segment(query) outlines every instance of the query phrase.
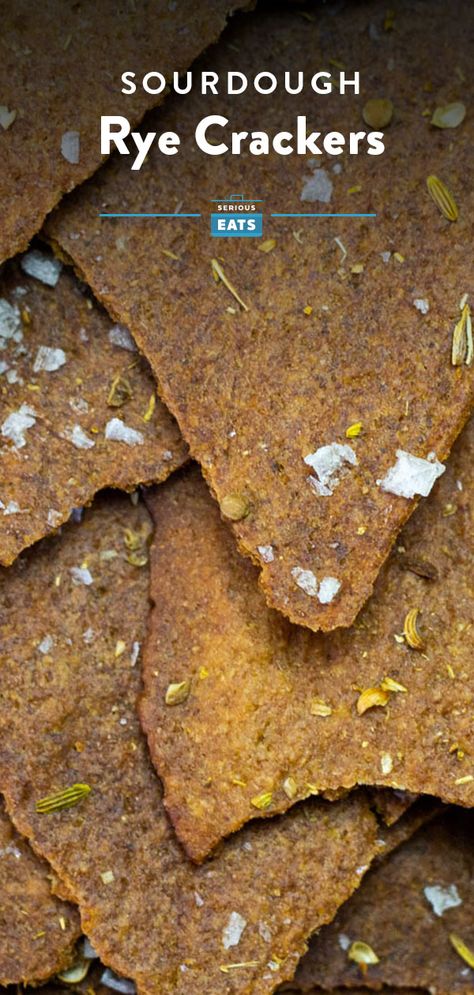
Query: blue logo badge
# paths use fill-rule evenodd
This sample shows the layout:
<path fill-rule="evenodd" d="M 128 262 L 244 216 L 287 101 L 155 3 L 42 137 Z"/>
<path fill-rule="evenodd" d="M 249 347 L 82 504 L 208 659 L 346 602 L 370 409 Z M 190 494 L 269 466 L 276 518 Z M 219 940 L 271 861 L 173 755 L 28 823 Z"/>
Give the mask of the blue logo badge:
<path fill-rule="evenodd" d="M 261 237 L 263 232 L 263 215 L 260 208 L 261 200 L 248 198 L 240 194 L 232 194 L 226 198 L 213 200 L 214 209 L 211 214 L 211 235 L 215 237 Z"/>

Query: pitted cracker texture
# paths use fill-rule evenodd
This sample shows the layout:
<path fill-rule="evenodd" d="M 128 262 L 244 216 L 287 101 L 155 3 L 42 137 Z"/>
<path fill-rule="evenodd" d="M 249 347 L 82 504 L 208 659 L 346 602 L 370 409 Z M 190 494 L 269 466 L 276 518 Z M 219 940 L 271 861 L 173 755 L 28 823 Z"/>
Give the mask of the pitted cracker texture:
<path fill-rule="evenodd" d="M 402 988 L 417 985 L 443 995 L 471 995 L 473 988 L 473 971 L 454 949 L 449 935 L 456 934 L 472 950 L 474 946 L 473 920 L 474 906 L 474 882 L 473 813 L 452 812 L 414 837 L 368 875 L 357 894 L 339 911 L 335 920 L 312 940 L 308 953 L 300 964 L 293 987 L 300 991 L 312 991 L 313 984 L 331 989 L 339 985 L 352 987 L 358 983 L 378 989 L 382 983 Z M 348 950 L 353 941 L 367 942 L 379 959 L 379 963 L 368 965 L 362 979 L 359 967 L 348 958 Z"/>
<path fill-rule="evenodd" d="M 206 0 L 198 5 L 186 0 L 170 4 L 168 0 L 125 2 L 86 0 L 79 5 L 70 3 L 58 5 L 56 0 L 33 4 L 26 0 L 19 0 L 5 7 L 2 18 L 2 52 L 0 75 L 2 162 L 0 173 L 0 198 L 2 205 L 2 228 L 0 236 L 0 262 L 24 249 L 62 195 L 84 181 L 104 161 L 100 153 L 100 115 L 124 115 L 134 126 L 147 110 L 161 102 L 164 96 L 146 93 L 141 84 L 144 74 L 157 69 L 168 79 L 173 70 L 184 71 L 202 50 L 218 38 L 229 16 L 239 5 L 238 0 Z M 127 70 L 136 72 L 137 93 L 122 94 L 121 74 Z M 154 77 L 149 85 L 158 85 Z"/>
<path fill-rule="evenodd" d="M 156 524 L 151 556 L 151 596 L 154 603 L 144 658 L 145 693 L 140 710 L 154 762 L 164 783 L 165 804 L 181 841 L 194 858 L 202 858 L 220 839 L 257 815 L 272 816 L 309 794 L 363 783 L 428 794 L 467 806 L 474 804 L 472 711 L 474 694 L 472 565 L 474 533 L 472 522 L 474 487 L 474 423 L 472 418 L 452 452 L 447 471 L 432 495 L 407 524 L 378 579 L 375 592 L 351 629 L 320 635 L 294 625 L 268 607 L 258 586 L 256 569 L 238 553 L 202 478 L 194 467 L 149 495 L 149 506 Z M 422 648 L 412 649 L 403 634 L 407 614 L 417 609 Z M 171 707 L 165 703 L 168 685 L 188 681 L 188 698 Z M 360 695 L 375 688 L 383 703 L 358 713 Z M 261 794 L 267 798 L 263 810 L 257 806 Z M 420 575 L 420 571 L 438 576 L 434 581 Z"/>
<path fill-rule="evenodd" d="M 0 799 L 0 985 L 36 984 L 46 980 L 59 971 L 67 967 L 72 959 L 74 944 L 81 932 L 79 916 L 75 907 L 56 898 L 51 894 L 50 869 L 46 862 L 35 855 L 27 841 L 16 832 Z"/>
<path fill-rule="evenodd" d="M 19 266 L 10 264 L 0 283 L 0 379 L 0 562 L 9 565 L 22 549 L 59 527 L 74 510 L 91 501 L 97 490 L 109 486 L 133 490 L 139 483 L 163 480 L 187 458 L 187 450 L 175 421 L 156 395 L 156 386 L 147 363 L 137 352 L 127 330 L 114 326 L 100 308 L 96 307 L 69 272 L 63 272 L 54 288 L 27 276 Z M 40 257 L 44 268 L 48 257 Z"/>
<path fill-rule="evenodd" d="M 451 365 L 451 341 L 461 299 L 473 287 L 468 248 L 473 238 L 474 193 L 472 149 L 474 118 L 470 113 L 457 129 L 434 129 L 425 108 L 457 98 L 472 106 L 474 89 L 466 71 L 454 78 L 451 68 L 466 59 L 466 39 L 473 27 L 474 7 L 458 0 L 451 6 L 431 3 L 418 9 L 403 1 L 397 8 L 396 31 L 383 30 L 384 14 L 375 0 L 333 12 L 318 11 L 311 22 L 292 10 L 250 15 L 232 26 L 203 66 L 219 72 L 235 68 L 235 45 L 239 51 L 239 69 L 251 78 L 264 67 L 283 78 L 283 68 L 303 70 L 310 80 L 316 63 L 360 71 L 361 94 L 315 96 L 309 85 L 303 94 L 260 96 L 250 87 L 242 97 L 220 95 L 219 111 L 230 123 L 209 133 L 215 143 L 230 135 L 230 130 L 294 130 L 297 114 L 306 115 L 310 132 L 367 131 L 361 111 L 368 98 L 388 92 L 396 105 L 383 156 L 357 155 L 207 155 L 196 148 L 193 137 L 196 123 L 211 111 L 207 96 L 172 101 L 146 122 L 148 130 L 175 124 L 183 138 L 181 152 L 169 164 L 153 149 L 140 173 L 131 173 L 128 158 L 115 159 L 55 214 L 46 228 L 50 237 L 74 263 L 115 318 L 129 325 L 153 367 L 163 394 L 237 537 L 240 549 L 257 563 L 268 602 L 294 621 L 318 631 L 349 625 L 370 594 L 381 565 L 416 501 L 384 491 L 380 485 L 401 451 L 423 459 L 444 461 L 474 402 L 474 367 Z M 237 192 L 264 199 L 264 238 L 211 238 L 209 230 L 210 199 Z M 202 218 L 172 223 L 101 223 L 96 216 L 104 203 L 110 211 L 126 200 L 128 210 L 170 210 L 178 199 Z M 458 202 L 459 220 L 450 224 L 429 196 L 425 180 L 433 173 L 441 178 Z M 377 218 L 276 218 L 271 212 L 376 212 Z M 329 445 L 334 473 L 318 473 L 304 460 Z M 360 423 L 360 435 L 347 438 L 347 429 Z M 246 311 L 222 279 L 230 280 Z"/>
<path fill-rule="evenodd" d="M 165 815 L 158 780 L 150 762 L 136 712 L 141 683 L 137 654 L 144 638 L 148 609 L 148 570 L 133 568 L 124 555 L 123 536 L 126 529 L 138 533 L 150 525 L 146 511 L 117 495 L 87 511 L 81 525 L 68 525 L 61 533 L 28 552 L 2 578 L 1 632 L 5 652 L 0 695 L 0 781 L 12 819 L 43 855 L 79 902 L 83 929 L 105 964 L 136 982 L 140 991 L 154 995 L 209 995 L 265 995 L 292 976 L 308 936 L 324 922 L 331 921 L 337 909 L 359 883 L 373 856 L 379 852 L 376 820 L 365 797 L 357 794 L 334 804 L 313 800 L 278 820 L 249 827 L 226 843 L 214 860 L 198 868 L 187 860 Z M 92 793 L 75 807 L 49 815 L 36 814 L 35 801 L 76 783 L 87 783 Z M 76 583 L 78 565 L 90 573 L 93 583 Z M 53 643 L 46 657 L 37 650 L 47 634 Z"/>

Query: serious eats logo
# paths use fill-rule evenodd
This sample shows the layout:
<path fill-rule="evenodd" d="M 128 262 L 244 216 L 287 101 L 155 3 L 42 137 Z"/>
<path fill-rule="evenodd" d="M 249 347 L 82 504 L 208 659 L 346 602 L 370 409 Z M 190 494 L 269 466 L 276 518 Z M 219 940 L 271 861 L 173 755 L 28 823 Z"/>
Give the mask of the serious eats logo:
<path fill-rule="evenodd" d="M 234 193 L 224 198 L 212 200 L 211 223 L 211 235 L 215 237 L 261 237 L 263 233 L 263 227 L 262 200 L 257 198 L 248 198 L 242 193 Z"/>

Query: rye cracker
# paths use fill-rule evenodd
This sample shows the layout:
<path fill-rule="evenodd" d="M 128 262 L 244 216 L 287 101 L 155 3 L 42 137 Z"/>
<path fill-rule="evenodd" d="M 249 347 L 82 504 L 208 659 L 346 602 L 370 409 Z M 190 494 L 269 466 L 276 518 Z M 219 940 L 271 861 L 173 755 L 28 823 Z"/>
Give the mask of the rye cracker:
<path fill-rule="evenodd" d="M 46 862 L 35 855 L 28 842 L 16 832 L 0 800 L 0 985 L 39 984 L 68 966 L 72 960 L 74 944 L 81 932 L 78 910 L 72 905 L 61 901 L 51 894 L 50 869 Z"/>
<path fill-rule="evenodd" d="M 472 712 L 474 692 L 472 566 L 474 547 L 472 512 L 474 497 L 474 422 L 472 418 L 452 452 L 447 470 L 432 495 L 407 524 L 378 579 L 374 594 L 352 628 L 324 635 L 294 626 L 267 605 L 257 583 L 256 567 L 238 555 L 232 538 L 196 467 L 152 492 L 148 500 L 156 530 L 151 555 L 151 596 L 154 603 L 144 659 L 145 694 L 140 708 L 155 765 L 165 785 L 165 804 L 180 838 L 194 858 L 202 858 L 221 838 L 255 816 L 273 816 L 309 794 L 366 784 L 435 795 L 446 802 L 474 805 Z M 171 708 L 165 699 L 170 684 L 186 683 L 187 697 Z M 254 801 L 263 794 L 267 800 L 262 810 Z"/>
<path fill-rule="evenodd" d="M 277 75 L 281 86 L 270 97 L 256 94 L 252 86 L 240 97 L 219 94 L 219 112 L 230 124 L 208 131 L 214 144 L 229 138 L 232 130 L 295 131 L 297 115 L 306 116 L 310 133 L 368 133 L 362 112 L 368 99 L 389 94 L 395 107 L 382 156 L 340 154 L 250 155 L 207 155 L 194 145 L 195 124 L 211 112 L 208 96 L 172 101 L 147 121 L 147 129 L 175 125 L 182 137 L 182 150 L 168 166 L 153 148 L 141 172 L 131 172 L 129 157 L 118 157 L 60 209 L 47 226 L 48 236 L 73 262 L 114 317 L 128 324 L 153 368 L 165 401 L 174 414 L 244 552 L 259 566 L 267 601 L 295 622 L 319 631 L 350 625 L 369 595 L 382 564 L 418 497 L 400 496 L 427 493 L 474 404 L 474 364 L 466 365 L 466 323 L 459 306 L 473 290 L 469 248 L 474 234 L 474 115 L 468 112 L 458 128 L 437 128 L 429 122 L 435 106 L 457 100 L 474 107 L 474 83 L 464 64 L 474 23 L 474 5 L 457 0 L 452 4 L 398 5 L 395 30 L 384 30 L 384 14 L 377 0 L 366 0 L 334 11 L 320 8 L 312 21 L 287 8 L 249 16 L 234 24 L 201 67 L 223 73 L 237 65 L 251 79 L 264 67 Z M 264 238 L 212 238 L 209 229 L 210 201 L 234 191 L 264 199 Z M 126 201 L 128 211 L 170 210 L 177 200 L 202 218 L 168 222 L 100 221 L 99 210 L 113 211 Z M 308 83 L 317 62 L 338 80 L 340 67 L 360 73 L 361 93 L 315 95 Z M 457 221 L 448 221 L 426 186 L 435 174 L 458 203 Z M 281 84 L 284 69 L 296 67 L 306 73 L 306 89 L 297 97 L 286 94 Z M 274 218 L 277 212 L 376 213 L 377 218 Z"/>
<path fill-rule="evenodd" d="M 156 387 L 148 363 L 139 355 L 127 329 L 112 324 L 105 313 L 97 306 L 69 272 L 54 273 L 55 287 L 27 275 L 22 268 L 32 256 L 28 253 L 18 264 L 9 264 L 0 283 L 0 412 L 0 562 L 9 565 L 23 548 L 55 530 L 92 498 L 99 489 L 108 486 L 132 490 L 140 483 L 162 480 L 186 459 L 188 453 L 175 422 L 156 395 Z M 52 256 L 35 251 L 36 271 L 43 279 L 51 272 Z"/>
<path fill-rule="evenodd" d="M 452 937 L 459 937 L 473 953 L 474 944 L 473 921 L 474 907 L 473 842 L 473 814 L 453 811 L 421 831 L 369 874 L 358 892 L 338 913 L 335 920 L 312 940 L 309 951 L 299 966 L 294 986 L 301 991 L 311 991 L 314 984 L 331 989 L 339 985 L 352 987 L 358 984 L 377 989 L 383 984 L 404 988 L 416 985 L 443 995 L 470 995 L 473 989 L 472 966 L 456 952 Z M 352 944 L 357 941 L 368 944 L 378 958 L 378 963 L 368 964 L 365 971 L 347 956 Z"/>
<path fill-rule="evenodd" d="M 0 197 L 3 215 L 0 236 L 0 262 L 24 249 L 62 195 L 84 181 L 104 161 L 100 153 L 100 115 L 125 115 L 132 125 L 138 123 L 146 110 L 161 102 L 163 95 L 147 94 L 141 85 L 142 77 L 152 69 L 161 71 L 168 79 L 173 70 L 184 71 L 204 48 L 216 40 L 225 25 L 227 16 L 240 4 L 227 0 L 206 0 L 198 4 L 185 0 L 173 5 L 164 0 L 150 4 L 143 0 L 119 5 L 112 0 L 86 0 L 79 5 L 68 3 L 59 5 L 53 0 L 33 4 L 28 0 L 19 0 L 3 7 L 0 70 L 0 128 L 1 146 Z M 136 71 L 137 92 L 132 95 L 122 94 L 121 74 L 126 70 Z"/>
<path fill-rule="evenodd" d="M 360 881 L 373 856 L 379 852 L 377 822 L 366 799 L 359 793 L 332 804 L 313 799 L 279 819 L 246 828 L 222 846 L 215 859 L 198 868 L 187 860 L 165 815 L 160 789 L 138 721 L 137 702 L 141 681 L 138 659 L 148 615 L 148 569 L 130 564 L 123 537 L 142 533 L 151 526 L 145 509 L 123 496 L 105 496 L 85 514 L 82 524 L 70 525 L 23 556 L 2 577 L 1 630 L 5 652 L 0 701 L 0 782 L 12 820 L 49 862 L 79 904 L 83 928 L 103 962 L 137 983 L 139 991 L 151 995 L 238 995 L 265 995 L 292 976 L 309 934 L 331 918 Z M 57 811 L 37 812 L 38 802 L 75 787 L 77 804 Z M 37 650 L 47 634 L 51 643 L 47 656 Z"/>

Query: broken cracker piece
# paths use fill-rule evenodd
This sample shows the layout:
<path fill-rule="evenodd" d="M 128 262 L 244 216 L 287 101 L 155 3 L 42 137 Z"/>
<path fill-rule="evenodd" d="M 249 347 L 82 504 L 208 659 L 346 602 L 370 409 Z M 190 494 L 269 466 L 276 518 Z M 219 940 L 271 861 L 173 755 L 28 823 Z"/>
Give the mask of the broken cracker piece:
<path fill-rule="evenodd" d="M 151 554 L 151 595 L 154 605 L 143 656 L 145 690 L 140 713 L 154 762 L 164 783 L 166 808 L 188 853 L 201 859 L 225 836 L 256 815 L 252 799 L 266 791 L 272 799 L 261 815 L 272 816 L 312 793 L 369 784 L 434 795 L 448 802 L 474 806 L 474 743 L 472 723 L 474 692 L 474 607 L 472 597 L 474 470 L 474 422 L 472 418 L 456 445 L 436 493 L 415 514 L 399 537 L 399 546 L 380 573 L 373 596 L 352 628 L 321 636 L 293 625 L 267 606 L 257 583 L 257 570 L 237 553 L 233 539 L 196 468 L 170 481 L 146 497 L 156 525 Z M 415 604 L 421 612 L 425 649 L 414 650 L 403 632 L 404 620 Z M 163 705 L 163 696 L 169 681 L 189 681 L 191 690 L 178 715 Z M 437 581 L 405 569 L 406 556 L 435 564 Z M 362 691 L 382 688 L 384 706 L 358 710 Z M 456 495 L 456 514 L 444 516 L 443 508 Z"/>
<path fill-rule="evenodd" d="M 230 520 L 241 550 L 259 566 L 267 601 L 295 622 L 319 631 L 350 625 L 371 592 L 378 573 L 400 529 L 442 469 L 453 442 L 474 406 L 474 365 L 451 366 L 452 323 L 459 299 L 473 283 L 468 247 L 473 239 L 474 197 L 474 116 L 468 113 L 462 127 L 444 134 L 429 127 L 421 141 L 421 99 L 414 99 L 414 77 L 430 76 L 434 92 L 444 87 L 474 27 L 474 6 L 462 0 L 406 11 L 382 45 L 374 45 L 366 25 L 379 14 L 378 0 L 349 5 L 336 16 L 321 8 L 313 25 L 286 9 L 257 13 L 232 25 L 203 66 L 221 73 L 235 68 L 234 43 L 240 50 L 239 68 L 251 79 L 265 65 L 280 75 L 282 54 L 275 51 L 274 37 L 285 38 L 284 61 L 312 77 L 315 53 L 327 33 L 345 66 L 357 66 L 362 81 L 377 78 L 381 93 L 396 90 L 397 123 L 379 160 L 361 146 L 356 156 L 343 149 L 344 176 L 330 172 L 330 156 L 253 154 L 208 156 L 194 147 L 195 123 L 209 113 L 209 99 L 197 92 L 171 101 L 147 123 L 157 130 L 179 119 L 182 142 L 189 142 L 190 156 L 176 156 L 168 165 L 152 148 L 146 169 L 132 176 L 123 156 L 108 164 L 94 181 L 63 204 L 47 224 L 47 235 L 78 268 L 109 311 L 131 329 L 153 368 L 163 394 L 224 513 L 228 494 L 244 495 L 248 512 Z M 227 188 L 261 191 L 265 198 L 265 235 L 278 241 L 278 252 L 257 253 L 252 238 L 221 239 L 219 267 L 248 311 L 232 300 L 228 288 L 212 277 L 217 241 L 208 233 L 209 200 Z M 202 222 L 173 221 L 173 248 L 179 247 L 179 261 L 162 258 L 161 250 L 168 228 L 121 220 L 107 225 L 97 219 L 102 203 L 168 212 L 179 196 L 202 215 Z M 359 101 L 335 92 L 318 101 L 317 133 L 360 131 Z M 455 226 L 435 210 L 426 190 L 426 177 L 435 173 L 447 181 L 460 211 Z M 338 468 L 329 486 L 307 466 L 309 455 L 338 447 L 355 457 Z M 272 132 L 293 127 L 296 100 L 280 86 L 272 97 Z M 270 216 L 279 212 L 354 212 L 351 190 L 358 190 L 358 210 L 378 217 L 297 219 L 304 237 L 294 238 L 295 218 Z M 266 119 L 268 98 L 248 88 L 243 124 Z M 309 85 L 298 98 L 298 115 L 306 114 L 309 133 L 315 125 L 314 95 Z M 220 93 L 220 113 L 236 126 L 234 97 Z M 396 464 L 398 450 L 407 455 L 401 474 L 389 477 L 387 490 L 378 485 Z M 474 105 L 474 81 L 467 77 L 462 87 L 466 106 Z M 330 599 L 316 597 L 324 577 L 335 578 Z M 362 434 L 348 440 L 345 433 L 352 420 L 365 426 Z M 311 584 L 295 584 L 295 568 L 315 577 Z M 216 140 L 230 143 L 230 125 L 216 128 Z M 412 300 L 430 302 L 422 321 Z M 276 550 L 271 562 L 258 551 L 270 545 Z M 127 239 L 128 253 L 117 250 L 117 238 Z M 313 309 L 310 322 L 302 312 L 309 300 Z M 387 244 L 397 248 L 385 263 Z"/>
<path fill-rule="evenodd" d="M 73 957 L 74 945 L 81 931 L 79 916 L 76 907 L 53 896 L 51 892 L 50 869 L 46 862 L 35 855 L 26 840 L 19 836 L 5 811 L 4 802 L 0 800 L 0 985 L 39 984 L 70 965 Z"/>
<path fill-rule="evenodd" d="M 131 978 L 145 995 L 266 995 L 293 974 L 309 934 L 333 917 L 338 907 L 358 885 L 369 863 L 379 851 L 377 821 L 361 792 L 333 803 L 313 799 L 273 822 L 256 824 L 234 836 L 211 862 L 198 868 L 187 860 L 163 809 L 160 784 L 151 765 L 136 711 L 141 687 L 140 671 L 132 662 L 135 646 L 144 641 L 148 612 L 148 566 L 137 571 L 124 556 L 124 535 L 147 533 L 151 525 L 141 501 L 134 507 L 125 496 L 107 494 L 86 511 L 81 525 L 69 526 L 23 555 L 21 562 L 3 571 L 0 598 L 1 639 L 5 654 L 0 701 L 0 781 L 12 819 L 44 856 L 79 904 L 83 928 L 101 959 L 118 973 Z M 92 788 L 79 804 L 50 814 L 37 812 L 37 800 L 55 795 L 76 783 Z M 73 584 L 72 569 L 87 562 L 94 584 Z M 47 658 L 37 649 L 46 627 L 52 644 Z M 178 721 L 186 702 L 169 709 Z M 126 644 L 117 656 L 117 640 Z"/>
<path fill-rule="evenodd" d="M 58 5 L 54 0 L 31 4 L 30 0 L 17 0 L 2 12 L 2 57 L 0 65 L 0 124 L 2 128 L 2 164 L 0 174 L 0 198 L 2 205 L 2 223 L 0 235 L 0 263 L 26 247 L 62 194 L 84 181 L 103 161 L 97 132 L 102 115 L 124 115 L 133 129 L 146 110 L 160 103 L 167 92 L 147 93 L 140 83 L 151 67 L 160 69 L 167 81 L 173 71 L 183 72 L 204 48 L 219 37 L 229 15 L 242 4 L 239 0 L 203 0 L 198 4 L 185 0 L 172 4 L 165 0 L 157 0 L 151 6 L 144 0 L 118 6 L 113 0 L 87 0 L 78 7 L 70 3 Z M 132 66 L 136 90 L 131 97 L 120 77 L 122 72 Z M 153 73 L 149 88 L 158 89 L 158 81 Z"/>
<path fill-rule="evenodd" d="M 90 502 L 97 490 L 109 486 L 132 490 L 140 483 L 163 480 L 186 459 L 187 452 L 174 419 L 158 400 L 152 418 L 146 423 L 143 416 L 155 387 L 147 362 L 119 345 L 113 327 L 102 310 L 92 304 L 70 272 L 62 272 L 54 288 L 47 280 L 29 277 L 17 264 L 10 264 L 0 283 L 0 546 L 0 563 L 10 564 L 22 549 L 64 524 L 74 510 Z M 120 417 L 111 418 L 110 385 L 118 374 L 126 377 L 131 396 L 121 396 Z M 50 275 L 54 258 L 42 253 L 42 274 Z M 120 422 L 119 430 L 110 426 Z"/>
<path fill-rule="evenodd" d="M 454 811 L 446 813 L 417 834 L 369 872 L 358 891 L 339 911 L 335 920 L 312 939 L 309 950 L 300 963 L 293 986 L 297 991 L 312 992 L 315 984 L 328 988 L 356 985 L 358 981 L 369 988 L 379 988 L 381 984 L 402 988 L 417 985 L 442 995 L 469 995 L 472 991 L 472 974 L 455 949 L 450 938 L 453 933 L 460 936 L 467 945 L 473 946 L 474 885 L 473 872 L 474 847 L 472 842 L 474 825 L 473 813 Z M 347 958 L 348 947 L 357 939 L 365 941 L 377 952 L 378 962 L 369 966 L 362 979 L 358 967 Z"/>

